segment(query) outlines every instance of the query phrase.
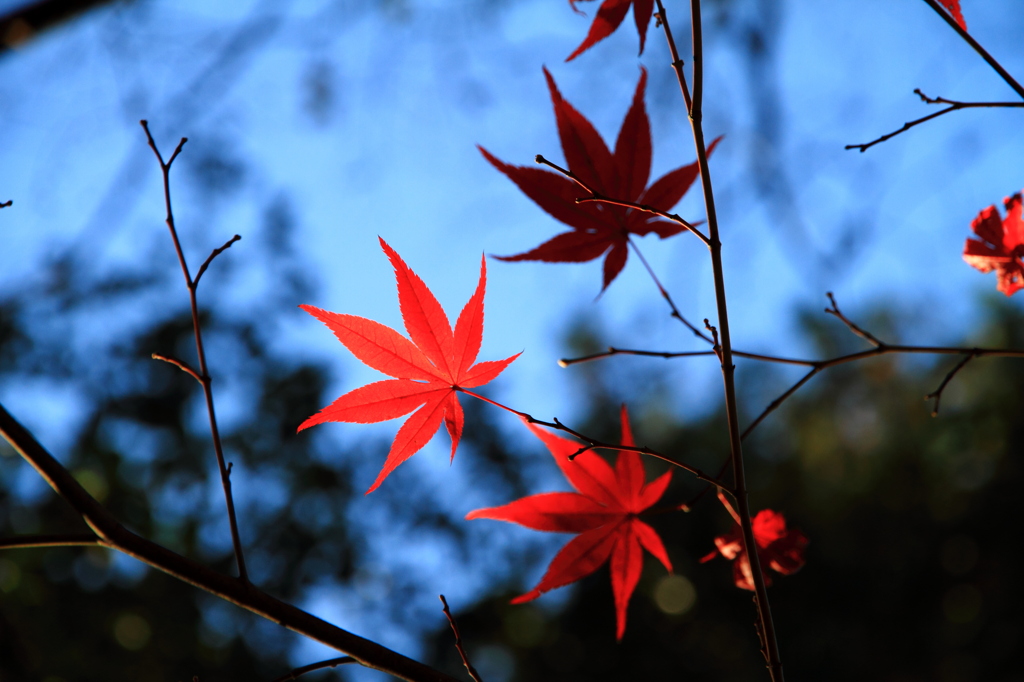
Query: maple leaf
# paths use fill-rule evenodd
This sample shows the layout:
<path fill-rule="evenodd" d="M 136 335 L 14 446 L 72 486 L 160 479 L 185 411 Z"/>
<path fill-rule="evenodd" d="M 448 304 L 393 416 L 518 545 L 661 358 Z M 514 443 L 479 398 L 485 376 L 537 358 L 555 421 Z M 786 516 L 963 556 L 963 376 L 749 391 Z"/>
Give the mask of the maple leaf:
<path fill-rule="evenodd" d="M 997 270 L 997 289 L 1008 297 L 1024 287 L 1024 220 L 1022 216 L 1022 194 L 1018 193 L 1004 199 L 1006 218 L 1001 220 L 998 211 L 994 205 L 982 210 L 971 224 L 972 231 L 982 239 L 967 238 L 962 258 L 969 264 L 984 273 Z"/>
<path fill-rule="evenodd" d="M 759 512 L 752 520 L 752 527 L 760 563 L 783 575 L 789 575 L 799 570 L 805 564 L 804 551 L 809 539 L 799 530 L 786 528 L 786 522 L 783 515 L 770 509 L 766 509 Z M 734 560 L 733 569 L 734 584 L 738 587 L 751 591 L 755 589 L 749 558 L 743 547 L 742 531 L 738 522 L 729 533 L 715 538 L 716 549 L 701 559 L 701 563 L 708 562 L 720 554 L 729 560 Z M 764 576 L 766 586 L 772 583 L 766 572 Z M 729 510 L 735 517 L 735 513 L 730 506 Z"/>
<path fill-rule="evenodd" d="M 647 72 L 642 69 L 632 104 L 623 122 L 613 152 L 607 146 L 592 124 L 562 97 L 550 73 L 544 68 L 552 99 L 561 143 L 569 169 L 591 188 L 606 197 L 645 205 L 666 212 L 679 202 L 699 174 L 697 162 L 675 169 L 648 186 L 652 153 L 650 126 L 644 103 Z M 612 282 L 627 262 L 629 234 L 643 236 L 653 232 L 663 239 L 686 229 L 678 223 L 661 219 L 653 214 L 620 206 L 595 202 L 575 203 L 582 191 L 577 184 L 563 175 L 537 168 L 505 164 L 482 147 L 478 147 L 486 159 L 509 178 L 529 197 L 553 217 L 573 228 L 529 251 L 517 255 L 496 257 L 505 261 L 586 262 L 605 254 L 602 291 Z M 720 136 L 707 149 L 709 156 L 719 141 Z"/>
<path fill-rule="evenodd" d="M 939 2 L 947 11 L 961 28 L 965 31 L 967 30 L 966 24 L 960 8 L 960 4 L 959 0 L 939 0 Z"/>
<path fill-rule="evenodd" d="M 540 582 L 530 591 L 513 599 L 514 604 L 532 600 L 549 590 L 569 584 L 594 572 L 610 559 L 611 579 L 616 612 L 618 640 L 624 636 L 628 603 L 642 573 L 643 549 L 651 553 L 671 572 L 672 567 L 661 539 L 652 527 L 639 519 L 639 514 L 659 500 L 670 482 L 671 470 L 648 484 L 640 454 L 629 451 L 620 451 L 614 467 L 591 450 L 570 461 L 569 457 L 582 447 L 576 442 L 553 434 L 533 424 L 526 425 L 548 448 L 561 470 L 576 492 L 555 492 L 532 495 L 502 506 L 476 510 L 469 513 L 467 519 L 485 518 L 512 522 L 540 531 L 580 533 L 556 554 Z M 626 406 L 621 409 L 622 445 L 634 446 Z"/>
<path fill-rule="evenodd" d="M 383 468 L 367 493 L 374 491 L 394 469 L 425 446 L 444 422 L 452 443 L 451 456 L 453 460 L 463 430 L 464 418 L 457 394 L 459 388 L 478 387 L 496 378 L 519 354 L 497 361 L 475 362 L 482 343 L 486 265 L 483 257 L 477 288 L 461 312 L 453 330 L 442 307 L 424 283 L 384 240 L 379 241 L 395 270 L 400 307 L 404 324 L 411 341 L 389 327 L 365 318 L 331 312 L 307 305 L 298 306 L 323 322 L 360 361 L 394 378 L 369 384 L 344 394 L 298 427 L 299 431 L 324 422 L 374 423 L 397 418 L 415 411 L 397 432 Z"/>
<path fill-rule="evenodd" d="M 565 61 L 570 61 L 615 31 L 623 21 L 630 5 L 632 4 L 634 17 L 639 36 L 640 44 L 639 54 L 643 53 L 647 30 L 653 12 L 654 0 L 604 0 L 599 8 L 594 20 L 585 39 Z M 570 4 L 575 11 L 579 12 L 576 3 L 581 0 L 570 0 Z"/>

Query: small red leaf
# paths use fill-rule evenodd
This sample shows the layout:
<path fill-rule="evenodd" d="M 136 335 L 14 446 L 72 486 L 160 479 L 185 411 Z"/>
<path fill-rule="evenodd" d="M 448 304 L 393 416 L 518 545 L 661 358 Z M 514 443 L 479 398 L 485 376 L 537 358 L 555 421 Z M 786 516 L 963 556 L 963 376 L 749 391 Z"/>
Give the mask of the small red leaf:
<path fill-rule="evenodd" d="M 298 306 L 323 322 L 348 349 L 361 361 L 371 367 L 396 378 L 424 380 L 430 381 L 438 378 L 436 369 L 418 347 L 389 327 L 365 318 L 335 313 L 307 305 Z"/>
<path fill-rule="evenodd" d="M 310 306 L 300 306 L 325 323 L 354 355 L 367 365 L 398 378 L 374 383 L 350 391 L 300 425 L 298 431 L 328 421 L 369 423 L 393 419 L 415 411 L 398 430 L 383 468 L 367 493 L 372 492 L 398 466 L 421 449 L 444 423 L 452 443 L 451 458 L 455 455 L 463 431 L 464 417 L 456 389 L 482 386 L 498 376 L 518 355 L 498 361 L 475 363 L 481 345 L 484 319 L 484 298 L 486 287 L 486 264 L 482 261 L 478 286 L 459 316 L 454 334 L 442 308 L 428 288 L 392 248 L 381 239 L 380 243 L 395 270 L 400 306 L 411 341 L 390 328 L 365 318 L 334 313 Z"/>
<path fill-rule="evenodd" d="M 408 414 L 428 400 L 431 392 L 439 390 L 437 385 L 432 383 L 421 383 L 403 379 L 396 379 L 377 382 L 355 389 L 343 395 L 315 415 L 309 418 L 298 427 L 298 431 L 328 421 L 356 423 L 373 423 L 393 419 Z"/>
<path fill-rule="evenodd" d="M 609 236 L 605 232 L 597 233 L 574 231 L 560 234 L 530 251 L 511 256 L 496 256 L 497 259 L 509 262 L 528 260 L 538 260 L 546 262 L 583 262 L 591 260 L 600 256 L 608 250 L 610 242 Z"/>
<path fill-rule="evenodd" d="M 638 32 L 640 45 L 639 54 L 642 54 L 644 49 L 647 30 L 653 12 L 654 4 L 654 0 L 634 0 L 633 7 L 633 11 L 635 22 Z"/>
<path fill-rule="evenodd" d="M 614 245 L 605 258 L 603 269 L 603 280 L 602 293 L 615 278 L 625 266 L 628 256 L 628 247 L 626 242 L 622 241 L 618 241 Z"/>
<path fill-rule="evenodd" d="M 647 185 L 650 173 L 652 150 L 649 120 L 644 106 L 644 95 L 647 77 L 647 71 L 641 67 L 641 77 L 636 88 L 632 104 L 622 124 L 615 146 L 614 161 L 619 172 L 620 184 L 615 190 L 616 196 L 629 197 L 639 197 Z"/>
<path fill-rule="evenodd" d="M 508 261 L 585 262 L 607 253 L 603 266 L 602 291 L 612 282 L 625 265 L 628 255 L 627 245 L 630 233 L 641 236 L 654 232 L 665 238 L 686 229 L 683 225 L 661 219 L 652 214 L 623 206 L 591 201 L 577 203 L 577 199 L 587 198 L 587 191 L 561 174 L 506 164 L 481 147 L 480 151 L 490 163 L 516 183 L 523 192 L 553 217 L 573 228 L 526 252 L 497 258 Z M 649 122 L 643 102 L 647 71 L 642 71 L 631 105 L 621 128 L 612 154 L 590 122 L 564 100 L 549 72 L 545 69 L 563 150 L 570 172 L 605 198 L 628 203 L 647 204 L 667 213 L 682 197 L 700 173 L 696 163 L 672 171 L 645 190 L 649 178 L 652 154 Z M 719 137 L 707 149 L 709 155 L 720 141 Z M 640 10 L 651 10 L 648 2 Z M 607 0 L 601 9 L 611 6 Z"/>
<path fill-rule="evenodd" d="M 582 494 L 569 492 L 552 492 L 528 496 L 502 506 L 474 511 L 467 515 L 467 519 L 485 518 L 516 523 L 535 530 L 551 532 L 565 532 L 578 533 L 604 525 L 619 516 L 608 511 L 607 507 Z"/>
<path fill-rule="evenodd" d="M 454 376 L 454 369 L 449 366 L 454 344 L 450 322 L 439 303 L 423 282 L 405 263 L 400 257 L 383 239 L 379 239 L 381 245 L 393 265 L 398 285 L 399 302 L 403 320 L 410 337 L 437 368 L 440 373 L 447 378 Z"/>
<path fill-rule="evenodd" d="M 607 195 L 618 186 L 616 167 L 611 153 L 604 141 L 591 123 L 570 104 L 563 99 L 551 74 L 544 67 L 543 71 L 547 81 L 556 116 L 556 121 L 561 143 L 569 169 L 584 182 L 597 191 Z"/>
<path fill-rule="evenodd" d="M 805 564 L 804 551 L 809 542 L 807 538 L 801 531 L 794 529 L 787 529 L 783 515 L 770 509 L 766 509 L 759 512 L 751 521 L 758 557 L 763 569 L 769 568 L 783 575 L 789 575 L 799 570 Z M 702 558 L 700 562 L 707 562 L 719 554 L 729 560 L 735 561 L 733 568 L 734 584 L 739 588 L 753 591 L 755 587 L 749 557 L 744 549 L 741 529 L 738 524 L 727 534 L 714 539 L 717 550 Z M 766 586 L 771 584 L 770 578 L 765 571 L 764 576 Z"/>
<path fill-rule="evenodd" d="M 485 148 L 477 146 L 487 160 L 510 179 L 530 198 L 554 218 L 579 230 L 589 232 L 600 232 L 606 229 L 604 217 L 595 204 L 589 203 L 578 204 L 575 200 L 585 194 L 578 185 L 562 175 L 536 168 L 519 166 L 503 163 L 488 152 Z"/>
<path fill-rule="evenodd" d="M 457 320 L 454 335 L 453 371 L 461 376 L 472 366 L 478 356 L 482 341 L 484 318 L 484 308 L 483 304 L 486 286 L 486 259 L 481 256 L 481 267 L 480 278 L 476 290 L 464 307 Z"/>
<path fill-rule="evenodd" d="M 611 555 L 610 570 L 612 581 L 613 594 L 616 610 L 616 639 L 621 640 L 625 631 L 628 602 L 638 583 L 642 572 L 643 562 L 643 552 L 640 542 L 633 529 L 633 520 L 619 526 L 615 547 Z"/>
<path fill-rule="evenodd" d="M 980 212 L 971 224 L 971 228 L 982 240 L 967 238 L 962 256 L 967 263 L 984 273 L 997 270 L 997 289 L 1008 297 L 1024 287 L 1024 218 L 1022 218 L 1022 194 L 1018 193 L 1005 199 L 1006 217 L 1002 220 L 995 206 L 990 206 Z"/>
<path fill-rule="evenodd" d="M 439 390 L 435 396 L 407 419 L 397 433 L 383 467 L 374 482 L 365 494 L 373 492 L 394 469 L 425 446 L 437 431 L 444 417 L 446 403 L 449 393 Z M 457 441 L 452 447 L 457 446 Z"/>
<path fill-rule="evenodd" d="M 464 415 L 456 393 L 449 392 L 444 407 L 444 422 L 452 444 L 450 458 L 450 462 L 454 460 L 455 453 L 462 434 L 464 423 Z"/>
<path fill-rule="evenodd" d="M 655 531 L 636 517 L 660 498 L 671 476 L 671 470 L 651 484 L 644 485 L 645 473 L 637 453 L 620 451 L 614 467 L 592 451 L 584 452 L 570 462 L 569 457 L 580 450 L 579 444 L 527 422 L 527 427 L 545 443 L 560 468 L 578 493 L 549 493 L 529 496 L 502 506 L 477 510 L 467 515 L 467 519 L 487 518 L 517 523 L 537 530 L 580 533 L 556 554 L 543 577 L 534 589 L 514 599 L 512 603 L 520 603 L 537 598 L 544 592 L 573 582 L 597 570 L 609 557 L 617 626 L 617 636 L 620 640 L 625 630 L 627 605 L 641 574 L 643 549 L 649 551 L 670 571 L 671 565 L 663 544 Z M 632 435 L 624 405 L 621 412 L 624 445 L 632 445 Z"/>
<path fill-rule="evenodd" d="M 967 30 L 966 24 L 960 8 L 960 4 L 959 0 L 939 0 L 939 2 L 949 13 L 960 27 L 965 31 Z"/>
<path fill-rule="evenodd" d="M 518 353 L 503 360 L 481 362 L 472 366 L 460 380 L 459 385 L 464 388 L 473 388 L 488 383 L 498 376 L 507 366 L 522 354 Z"/>
<path fill-rule="evenodd" d="M 566 60 L 567 62 L 572 60 L 583 52 L 615 31 L 622 22 L 628 10 L 632 0 L 605 0 L 599 9 L 585 39 Z M 641 35 L 641 54 L 643 47 L 643 41 L 646 28 L 645 23 L 644 31 Z M 639 18 L 637 22 L 639 27 Z"/>
<path fill-rule="evenodd" d="M 542 593 L 574 582 L 596 571 L 610 556 L 616 542 L 615 526 L 607 525 L 585 531 L 571 540 L 556 554 L 540 582 L 530 591 L 513 599 L 512 604 L 522 603 L 539 597 Z"/>

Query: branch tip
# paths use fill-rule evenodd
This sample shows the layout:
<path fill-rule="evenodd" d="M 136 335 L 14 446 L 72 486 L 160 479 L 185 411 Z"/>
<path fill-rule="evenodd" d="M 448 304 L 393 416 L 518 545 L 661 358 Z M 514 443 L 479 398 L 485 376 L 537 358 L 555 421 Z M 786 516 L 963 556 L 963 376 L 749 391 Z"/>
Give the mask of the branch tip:
<path fill-rule="evenodd" d="M 453 631 L 455 639 L 455 646 L 469 675 L 474 682 L 483 682 L 475 668 L 470 662 L 463 646 L 461 635 L 456 622 L 450 611 L 449 606 L 443 594 L 439 594 L 439 598 L 443 606 L 443 611 Z"/>

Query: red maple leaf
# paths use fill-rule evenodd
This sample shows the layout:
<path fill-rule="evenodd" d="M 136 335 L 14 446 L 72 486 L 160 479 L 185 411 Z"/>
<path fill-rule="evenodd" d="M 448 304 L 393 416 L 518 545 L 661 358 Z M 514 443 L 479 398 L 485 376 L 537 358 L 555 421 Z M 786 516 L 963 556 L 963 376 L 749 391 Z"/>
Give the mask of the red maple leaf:
<path fill-rule="evenodd" d="M 949 13 L 960 27 L 965 31 L 967 30 L 965 21 L 961 12 L 959 0 L 939 0 L 939 2 Z"/>
<path fill-rule="evenodd" d="M 751 521 L 759 560 L 762 567 L 768 567 L 783 575 L 789 575 L 799 570 L 805 564 L 804 551 L 809 539 L 799 530 L 786 528 L 786 522 L 783 515 L 770 509 L 766 509 L 759 512 Z M 719 553 L 729 560 L 735 560 L 733 567 L 734 585 L 743 589 L 754 590 L 754 582 L 748 555 L 743 548 L 742 532 L 735 511 L 723 500 L 729 510 L 738 522 L 728 534 L 716 537 L 714 541 L 717 549 L 701 559 L 702 564 L 716 557 Z M 771 585 L 770 577 L 765 573 L 765 585 Z"/>
<path fill-rule="evenodd" d="M 639 514 L 659 500 L 670 482 L 671 470 L 648 484 L 640 454 L 629 451 L 620 451 L 614 468 L 600 456 L 591 451 L 569 460 L 581 447 L 577 442 L 553 434 L 533 424 L 526 424 L 547 446 L 564 475 L 577 492 L 552 492 L 525 497 L 503 506 L 476 510 L 467 515 L 467 519 L 485 518 L 512 522 L 541 531 L 580 533 L 557 553 L 540 582 L 530 591 L 512 600 L 521 603 L 538 598 L 543 592 L 572 583 L 594 572 L 610 559 L 611 579 L 617 619 L 617 638 L 621 639 L 625 630 L 627 605 L 642 573 L 643 548 L 652 554 L 671 572 L 672 567 L 661 539 L 651 527 L 639 519 Z M 621 410 L 622 445 L 635 445 L 624 405 Z"/>
<path fill-rule="evenodd" d="M 401 314 L 411 341 L 391 328 L 366 318 L 335 313 L 306 305 L 299 306 L 324 323 L 360 361 L 394 378 L 369 384 L 346 393 L 301 424 L 297 431 L 325 422 L 375 423 L 400 417 L 416 410 L 397 432 L 384 466 L 367 493 L 374 491 L 394 469 L 425 446 L 443 422 L 451 439 L 453 459 L 463 430 L 464 417 L 457 395 L 457 389 L 481 386 L 496 378 L 519 354 L 497 361 L 475 363 L 482 342 L 486 269 L 483 259 L 477 288 L 461 312 L 453 330 L 444 311 L 429 289 L 389 245 L 380 238 L 380 243 L 395 270 Z"/>
<path fill-rule="evenodd" d="M 675 169 L 648 186 L 652 153 L 650 126 L 643 100 L 647 73 L 643 70 L 630 108 L 621 127 L 614 151 L 610 151 L 591 123 L 562 97 L 550 73 L 544 69 L 554 107 L 561 144 L 569 169 L 592 189 L 608 198 L 647 205 L 667 213 L 682 197 L 700 173 L 697 162 Z M 639 210 L 595 202 L 575 203 L 583 192 L 576 183 L 561 174 L 535 168 L 506 164 L 479 146 L 486 159 L 514 182 L 529 197 L 553 217 L 573 228 L 529 251 L 516 255 L 497 258 L 504 261 L 587 262 L 606 253 L 602 292 L 625 266 L 630 233 L 643 236 L 654 232 L 664 239 L 685 230 L 682 225 Z M 721 138 L 717 138 L 708 149 L 709 155 Z"/>
<path fill-rule="evenodd" d="M 967 238 L 962 256 L 966 262 L 984 273 L 997 270 L 997 290 L 1009 296 L 1024 287 L 1024 265 L 1021 260 L 1024 255 L 1024 219 L 1022 219 L 1022 194 L 1018 193 L 1004 199 L 1006 214 L 1005 219 L 1000 219 L 999 213 L 994 204 L 981 211 L 971 224 L 971 229 L 981 240 Z"/>
<path fill-rule="evenodd" d="M 632 3 L 634 17 L 640 40 L 640 47 L 639 54 L 643 53 L 647 29 L 653 12 L 654 0 L 604 0 L 599 9 L 585 39 L 565 61 L 570 61 L 615 31 L 623 21 L 627 11 Z M 569 0 L 575 11 L 579 12 L 575 5 L 579 0 Z"/>

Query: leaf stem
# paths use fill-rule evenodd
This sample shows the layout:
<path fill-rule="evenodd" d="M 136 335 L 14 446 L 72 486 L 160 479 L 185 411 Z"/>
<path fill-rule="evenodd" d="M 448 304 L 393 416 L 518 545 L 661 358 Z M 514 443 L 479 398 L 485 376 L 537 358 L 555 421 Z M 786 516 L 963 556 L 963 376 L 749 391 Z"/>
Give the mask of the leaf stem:
<path fill-rule="evenodd" d="M 699 229 L 678 215 L 659 210 L 651 206 L 612 198 L 597 192 L 570 170 L 562 167 L 547 159 L 543 155 L 537 154 L 535 160 L 538 164 L 545 165 L 555 170 L 574 182 L 587 192 L 590 196 L 575 199 L 577 204 L 591 202 L 597 202 L 620 206 L 644 212 L 653 214 L 679 224 L 700 239 L 706 246 L 709 244 L 708 239 Z"/>
<path fill-rule="evenodd" d="M 706 474 L 699 469 L 678 461 L 666 455 L 647 447 L 622 445 L 604 442 L 579 432 L 567 426 L 557 418 L 550 422 L 536 418 L 529 414 L 515 409 L 464 388 L 457 386 L 453 389 L 478 399 L 514 414 L 530 424 L 536 424 L 567 433 L 583 441 L 579 450 L 570 456 L 570 460 L 587 451 L 595 449 L 603 449 L 633 452 L 652 457 L 684 470 L 698 478 L 718 488 L 733 492 L 730 488 L 722 483 L 720 479 Z"/>
<path fill-rule="evenodd" d="M 714 342 L 686 319 L 680 312 L 671 296 L 662 284 L 645 257 L 642 252 L 633 240 L 627 234 L 627 240 L 628 244 L 635 252 L 662 296 L 671 308 L 671 316 L 677 319 L 693 333 L 697 337 L 709 343 Z"/>

